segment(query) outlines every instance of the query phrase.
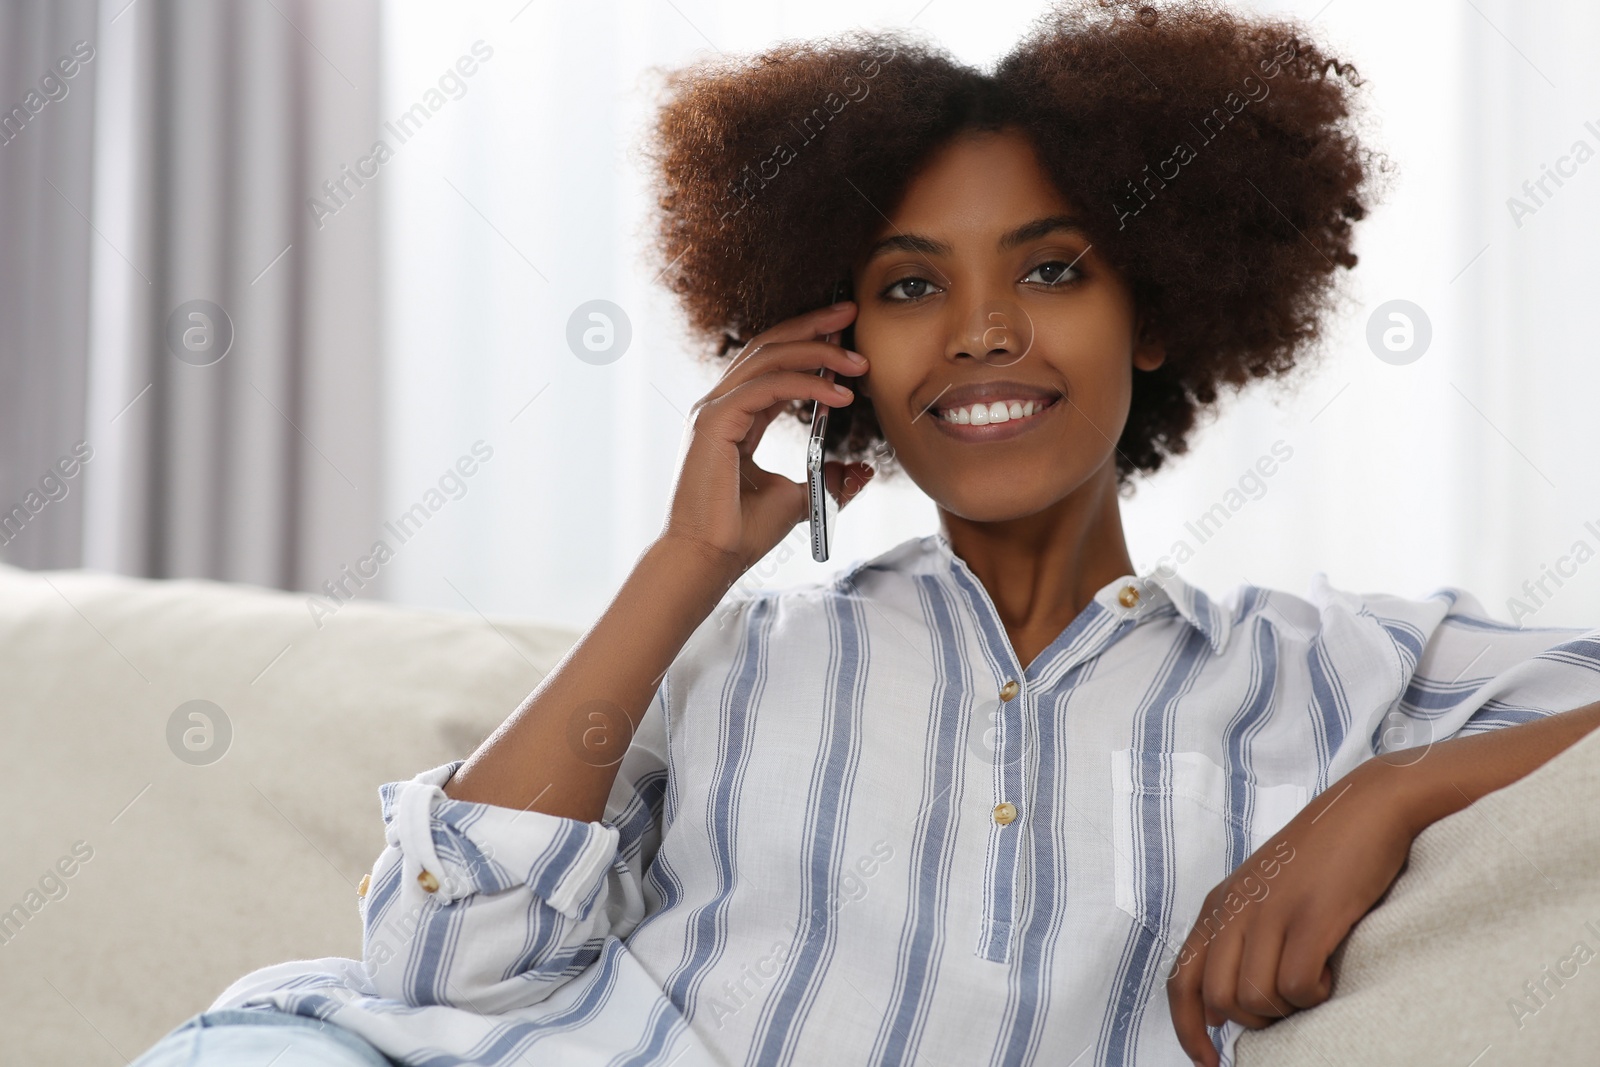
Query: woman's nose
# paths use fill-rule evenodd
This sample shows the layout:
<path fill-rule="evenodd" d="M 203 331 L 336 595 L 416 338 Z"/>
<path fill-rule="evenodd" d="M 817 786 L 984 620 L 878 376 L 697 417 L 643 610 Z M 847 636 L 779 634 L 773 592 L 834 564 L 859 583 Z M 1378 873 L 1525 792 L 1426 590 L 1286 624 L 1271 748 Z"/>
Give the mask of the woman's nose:
<path fill-rule="evenodd" d="M 975 302 L 955 311 L 955 322 L 947 349 L 947 358 L 969 357 L 996 367 L 1010 366 L 1024 358 L 1032 346 L 1034 331 L 1031 316 L 1014 300 L 990 298 Z"/>

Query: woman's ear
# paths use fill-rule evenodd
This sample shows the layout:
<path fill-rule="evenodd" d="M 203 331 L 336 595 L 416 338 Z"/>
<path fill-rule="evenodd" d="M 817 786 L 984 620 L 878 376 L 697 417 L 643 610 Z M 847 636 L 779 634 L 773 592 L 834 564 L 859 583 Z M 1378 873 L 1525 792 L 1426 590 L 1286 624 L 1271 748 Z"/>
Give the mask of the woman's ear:
<path fill-rule="evenodd" d="M 1163 365 L 1166 355 L 1164 344 L 1147 331 L 1145 322 L 1141 316 L 1135 327 L 1135 344 L 1132 356 L 1134 366 L 1138 369 L 1151 372 Z"/>
<path fill-rule="evenodd" d="M 1140 370 L 1152 371 L 1162 366 L 1165 360 L 1165 350 L 1163 345 L 1158 342 L 1148 342 L 1135 349 L 1133 356 L 1134 366 Z"/>

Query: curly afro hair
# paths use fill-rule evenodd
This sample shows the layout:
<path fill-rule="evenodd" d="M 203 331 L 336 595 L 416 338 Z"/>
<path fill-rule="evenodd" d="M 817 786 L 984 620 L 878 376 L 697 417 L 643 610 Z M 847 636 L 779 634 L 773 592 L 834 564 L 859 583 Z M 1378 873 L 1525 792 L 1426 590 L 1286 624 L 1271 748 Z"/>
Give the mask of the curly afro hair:
<path fill-rule="evenodd" d="M 1318 341 L 1322 319 L 1337 303 L 1336 268 L 1353 268 L 1352 223 L 1366 216 L 1375 171 L 1388 171 L 1388 160 L 1358 144 L 1352 105 L 1360 75 L 1313 43 L 1297 22 L 1247 17 L 1198 0 L 1153 5 L 1126 0 L 1070 0 L 1048 12 L 990 74 L 964 66 L 939 48 L 897 32 L 856 31 L 820 41 L 782 43 L 755 57 L 711 60 L 666 73 L 664 101 L 644 149 L 652 163 L 659 214 L 653 251 L 705 358 L 721 360 L 776 323 L 832 301 L 889 209 L 927 156 L 960 131 L 1021 128 L 1102 255 L 1129 283 L 1144 331 L 1164 343 L 1167 357 L 1159 370 L 1135 373 L 1130 414 L 1117 448 L 1119 483 L 1185 452 L 1199 414 L 1215 408 L 1220 387 L 1285 376 Z M 832 411 L 827 446 L 833 457 L 853 461 L 886 451 L 870 401 L 859 393 L 853 404 Z M 794 402 L 792 414 L 807 420 L 810 404 Z"/>

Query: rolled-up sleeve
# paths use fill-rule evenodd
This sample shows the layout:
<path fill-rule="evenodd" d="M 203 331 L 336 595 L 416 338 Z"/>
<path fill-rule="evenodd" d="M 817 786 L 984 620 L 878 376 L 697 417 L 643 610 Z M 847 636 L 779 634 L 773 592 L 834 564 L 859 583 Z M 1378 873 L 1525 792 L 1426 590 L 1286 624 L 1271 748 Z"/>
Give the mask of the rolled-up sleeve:
<path fill-rule="evenodd" d="M 603 817 L 594 822 L 451 799 L 441 789 L 463 761 L 458 760 L 379 788 L 387 844 L 375 863 L 363 901 L 363 965 L 378 995 L 414 1005 L 450 1005 L 489 1014 L 538 1002 L 597 959 L 608 936 L 625 937 L 645 916 L 644 876 L 659 846 L 667 766 L 665 722 L 670 683 L 663 679 L 624 756 Z"/>
<path fill-rule="evenodd" d="M 1435 625 L 1406 620 L 1403 613 L 1379 614 L 1407 674 L 1402 693 L 1369 738 L 1373 754 L 1418 749 L 1441 740 L 1490 731 L 1569 711 L 1600 701 L 1600 629 L 1521 627 L 1492 618 L 1470 593 L 1454 588 L 1439 591 L 1433 599 L 1446 607 Z"/>

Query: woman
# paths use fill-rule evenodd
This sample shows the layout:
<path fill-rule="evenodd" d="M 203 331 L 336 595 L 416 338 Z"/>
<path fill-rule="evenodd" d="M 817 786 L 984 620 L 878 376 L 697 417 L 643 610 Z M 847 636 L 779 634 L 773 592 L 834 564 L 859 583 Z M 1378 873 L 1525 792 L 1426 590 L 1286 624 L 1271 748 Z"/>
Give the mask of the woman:
<path fill-rule="evenodd" d="M 1354 73 L 1286 26 L 1189 6 L 1116 5 L 1060 8 L 988 76 L 890 35 L 781 47 L 754 62 L 678 73 L 658 128 L 663 259 L 695 329 L 731 360 L 691 415 L 668 519 L 599 620 L 503 726 L 469 757 L 382 788 L 389 844 L 363 885 L 364 959 L 289 962 L 245 977 L 139 1063 L 245 1063 L 207 1040 L 378 1064 L 969 1063 L 1218 1064 L 1240 1033 L 1330 996 L 1329 954 L 1390 883 L 1423 826 L 1530 771 L 1600 722 L 1595 634 L 1509 628 L 1454 589 L 1418 601 L 1314 587 L 1308 599 L 1248 586 L 1220 605 L 1167 569 L 1138 576 L 1122 533 L 1118 491 L 1174 453 L 1223 386 L 1287 372 L 1316 339 L 1337 267 L 1352 267 L 1351 223 L 1363 217 L 1372 164 L 1347 128 Z M 846 505 L 880 465 L 904 472 L 937 503 L 941 526 L 817 586 L 728 594 L 807 514 L 804 487 L 755 465 L 752 454 L 773 418 L 830 405 L 829 490 Z M 808 312 L 845 275 L 855 299 Z"/>

